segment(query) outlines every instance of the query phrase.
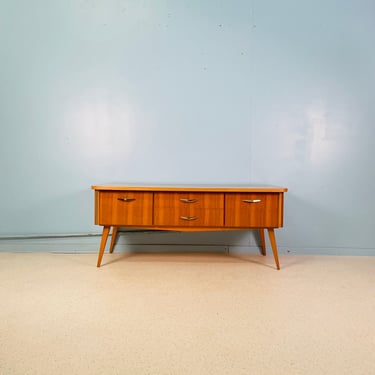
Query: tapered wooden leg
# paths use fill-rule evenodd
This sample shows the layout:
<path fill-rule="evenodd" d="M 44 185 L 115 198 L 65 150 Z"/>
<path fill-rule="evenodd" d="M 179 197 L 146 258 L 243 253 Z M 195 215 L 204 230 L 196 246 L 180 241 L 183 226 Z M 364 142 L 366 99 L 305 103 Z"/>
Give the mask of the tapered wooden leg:
<path fill-rule="evenodd" d="M 97 263 L 97 267 L 100 267 L 106 244 L 109 233 L 111 227 L 109 226 L 104 226 L 103 229 L 100 246 L 98 258 Z"/>
<path fill-rule="evenodd" d="M 265 240 L 264 229 L 260 229 L 258 230 L 259 232 L 261 242 L 262 254 L 262 255 L 266 256 L 266 247 Z"/>
<path fill-rule="evenodd" d="M 274 230 L 273 228 L 268 228 L 268 232 L 271 245 L 275 261 L 277 270 L 280 270 L 280 266 L 279 263 L 277 246 L 276 241 Z"/>
<path fill-rule="evenodd" d="M 110 247 L 110 253 L 113 253 L 113 251 L 116 240 L 118 229 L 117 225 L 116 227 L 115 225 L 112 230 L 112 235 Z"/>

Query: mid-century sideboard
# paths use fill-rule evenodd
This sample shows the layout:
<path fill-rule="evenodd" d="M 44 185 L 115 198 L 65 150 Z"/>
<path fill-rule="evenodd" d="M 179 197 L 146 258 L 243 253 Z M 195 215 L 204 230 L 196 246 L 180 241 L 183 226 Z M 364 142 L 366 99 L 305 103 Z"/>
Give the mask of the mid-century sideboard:
<path fill-rule="evenodd" d="M 97 267 L 100 267 L 109 232 L 112 226 L 112 237 L 110 250 L 112 254 L 116 239 L 118 228 L 123 227 L 153 230 L 184 231 L 211 231 L 255 229 L 259 231 L 262 248 L 262 254 L 266 256 L 266 250 L 264 229 L 267 229 L 277 270 L 280 269 L 277 246 L 274 229 L 283 227 L 284 194 L 288 188 L 278 187 L 246 186 L 237 187 L 233 186 L 195 187 L 183 186 L 174 187 L 152 186 L 142 186 L 104 185 L 91 187 L 95 192 L 95 224 L 103 226 L 103 230 L 97 263 Z"/>

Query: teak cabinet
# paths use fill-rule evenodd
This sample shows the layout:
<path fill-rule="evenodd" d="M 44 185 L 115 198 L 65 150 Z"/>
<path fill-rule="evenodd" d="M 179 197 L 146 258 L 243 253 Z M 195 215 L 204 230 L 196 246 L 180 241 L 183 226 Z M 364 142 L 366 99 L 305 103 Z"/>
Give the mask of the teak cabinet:
<path fill-rule="evenodd" d="M 255 229 L 259 231 L 262 245 L 262 253 L 266 256 L 264 229 L 267 229 L 277 269 L 280 269 L 275 234 L 273 229 L 283 227 L 284 192 L 288 189 L 279 187 L 179 187 L 141 186 L 91 186 L 95 193 L 95 224 L 103 226 L 103 232 L 98 257 L 97 266 L 100 267 L 107 240 L 111 227 L 113 227 L 110 250 L 112 254 L 116 238 L 118 227 L 130 227 L 160 230 L 183 231 L 209 231 Z"/>

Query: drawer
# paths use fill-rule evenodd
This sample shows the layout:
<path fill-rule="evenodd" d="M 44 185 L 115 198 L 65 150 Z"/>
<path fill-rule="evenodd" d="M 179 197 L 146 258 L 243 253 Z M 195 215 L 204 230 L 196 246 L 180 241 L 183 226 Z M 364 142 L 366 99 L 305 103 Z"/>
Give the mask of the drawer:
<path fill-rule="evenodd" d="M 154 226 L 179 227 L 214 227 L 223 226 L 224 222 L 224 208 L 202 208 L 186 205 L 188 206 L 177 208 L 166 207 L 164 208 L 160 207 L 154 209 Z"/>
<path fill-rule="evenodd" d="M 274 228 L 283 226 L 283 193 L 225 193 L 225 227 L 246 227 L 253 228 L 272 227 Z"/>
<path fill-rule="evenodd" d="M 224 193 L 211 193 L 169 192 L 154 192 L 154 205 L 155 209 L 164 208 L 180 209 L 193 208 L 191 207 L 202 209 L 224 209 Z"/>
<path fill-rule="evenodd" d="M 139 226 L 152 225 L 153 201 L 153 193 L 151 192 L 114 191 L 100 191 L 97 200 L 97 220 L 99 225 Z"/>
<path fill-rule="evenodd" d="M 224 222 L 224 193 L 207 193 L 175 192 L 154 192 L 154 225 L 161 226 L 203 227 L 223 226 Z"/>

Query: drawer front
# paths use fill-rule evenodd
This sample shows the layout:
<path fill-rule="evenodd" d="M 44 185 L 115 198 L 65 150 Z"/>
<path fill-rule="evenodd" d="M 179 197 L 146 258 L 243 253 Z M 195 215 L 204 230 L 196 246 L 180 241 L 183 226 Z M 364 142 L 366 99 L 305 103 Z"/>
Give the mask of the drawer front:
<path fill-rule="evenodd" d="M 154 210 L 154 225 L 159 226 L 174 227 L 172 226 L 185 227 L 214 227 L 223 226 L 224 222 L 224 210 L 220 209 L 186 208 L 177 209 L 167 208 L 160 208 Z"/>
<path fill-rule="evenodd" d="M 154 225 L 159 226 L 210 227 L 223 226 L 224 222 L 224 194 L 220 193 L 190 193 L 158 192 L 154 194 Z"/>
<path fill-rule="evenodd" d="M 106 191 L 104 192 L 99 192 L 97 208 L 98 211 L 97 216 L 98 224 L 103 225 L 112 225 L 135 226 L 152 225 L 153 201 L 153 192 L 112 191 Z"/>
<path fill-rule="evenodd" d="M 220 193 L 198 193 L 164 192 L 154 192 L 154 205 L 155 209 L 163 208 L 182 209 L 191 208 L 210 209 L 208 208 L 220 209 L 224 209 L 224 194 Z"/>
<path fill-rule="evenodd" d="M 274 228 L 283 226 L 283 193 L 225 193 L 225 227 L 246 227 L 253 228 L 272 227 Z"/>

